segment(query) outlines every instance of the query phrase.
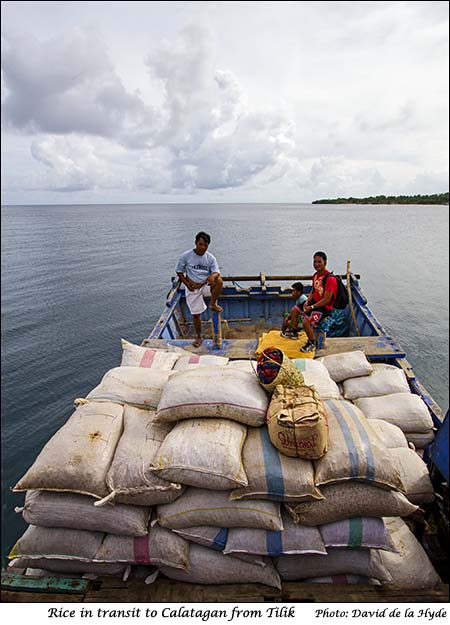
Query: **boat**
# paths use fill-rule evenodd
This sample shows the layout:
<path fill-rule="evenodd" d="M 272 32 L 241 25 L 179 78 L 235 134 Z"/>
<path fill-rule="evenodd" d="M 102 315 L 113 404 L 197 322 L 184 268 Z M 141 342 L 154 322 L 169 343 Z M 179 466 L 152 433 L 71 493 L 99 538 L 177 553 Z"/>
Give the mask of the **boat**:
<path fill-rule="evenodd" d="M 443 582 L 432 588 L 419 590 L 397 589 L 382 586 L 318 584 L 282 581 L 281 590 L 258 584 L 238 584 L 206 586 L 159 578 L 152 585 L 146 585 L 142 577 L 130 577 L 127 581 L 109 577 L 87 580 L 80 577 L 67 578 L 35 577 L 20 572 L 2 571 L 2 600 L 9 602 L 47 602 L 51 600 L 78 602 L 144 602 L 148 603 L 195 602 L 361 602 L 448 602 L 448 489 L 449 475 L 448 438 L 449 420 L 416 376 L 402 348 L 394 337 L 388 334 L 369 307 L 360 285 L 360 275 L 351 273 L 348 264 L 347 273 L 340 276 L 345 283 L 349 298 L 348 312 L 350 325 L 348 335 L 343 337 L 327 337 L 324 346 L 316 351 L 315 358 L 351 351 L 363 351 L 370 363 L 385 363 L 399 368 L 405 373 L 411 392 L 421 397 L 428 407 L 436 433 L 434 442 L 424 449 L 423 457 L 428 466 L 436 497 L 426 511 L 427 531 L 418 537 Z M 225 276 L 220 302 L 224 312 L 219 314 L 208 309 L 202 316 L 205 338 L 198 349 L 192 345 L 192 319 L 186 304 L 185 293 L 178 278 L 173 277 L 163 311 L 150 333 L 141 343 L 141 347 L 182 349 L 197 355 L 219 355 L 234 360 L 248 360 L 254 358 L 262 333 L 279 328 L 283 316 L 292 306 L 290 283 L 300 281 L 305 284 L 305 294 L 311 289 L 312 275 L 260 275 Z"/>

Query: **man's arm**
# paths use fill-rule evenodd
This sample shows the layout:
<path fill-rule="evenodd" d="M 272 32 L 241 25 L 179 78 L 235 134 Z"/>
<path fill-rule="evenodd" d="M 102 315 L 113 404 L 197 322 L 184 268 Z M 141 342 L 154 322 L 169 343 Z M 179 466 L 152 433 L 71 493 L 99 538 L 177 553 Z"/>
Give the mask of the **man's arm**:
<path fill-rule="evenodd" d="M 320 308 L 328 305 L 332 301 L 336 291 L 332 290 L 330 291 L 326 290 L 322 298 L 318 301 L 314 303 L 314 308 Z M 308 297 L 308 301 L 305 303 L 304 308 L 309 308 L 304 312 L 308 312 L 313 310 L 310 304 L 310 300 Z M 330 288 L 332 288 L 332 278 L 330 277 L 327 281 L 327 285 L 330 284 Z M 335 287 L 336 289 L 337 285 L 335 280 Z"/>
<path fill-rule="evenodd" d="M 182 272 L 176 272 L 178 277 L 181 281 L 188 289 L 188 290 L 192 291 L 197 289 L 200 288 L 206 284 L 206 281 L 201 283 L 198 283 L 192 280 L 186 275 Z"/>

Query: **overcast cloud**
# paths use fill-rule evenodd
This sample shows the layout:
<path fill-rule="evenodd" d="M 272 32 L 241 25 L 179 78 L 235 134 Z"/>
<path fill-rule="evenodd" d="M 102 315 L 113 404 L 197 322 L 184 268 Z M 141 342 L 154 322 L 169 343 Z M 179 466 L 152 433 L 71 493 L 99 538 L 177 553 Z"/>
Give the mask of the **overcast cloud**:
<path fill-rule="evenodd" d="M 324 197 L 445 192 L 448 188 L 448 2 L 173 2 L 2 2 L 2 203 L 268 201 L 305 202 Z"/>

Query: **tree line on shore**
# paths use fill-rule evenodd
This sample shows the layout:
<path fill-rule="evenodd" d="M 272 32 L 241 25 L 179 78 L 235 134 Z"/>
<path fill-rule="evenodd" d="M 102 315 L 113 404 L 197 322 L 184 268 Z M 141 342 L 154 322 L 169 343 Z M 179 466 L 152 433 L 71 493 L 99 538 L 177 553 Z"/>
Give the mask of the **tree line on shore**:
<path fill-rule="evenodd" d="M 437 204 L 442 205 L 449 204 L 449 192 L 429 195 L 415 195 L 409 196 L 405 195 L 395 196 L 387 196 L 383 195 L 360 198 L 350 197 L 346 198 L 326 199 L 322 199 L 313 201 L 312 204 Z"/>

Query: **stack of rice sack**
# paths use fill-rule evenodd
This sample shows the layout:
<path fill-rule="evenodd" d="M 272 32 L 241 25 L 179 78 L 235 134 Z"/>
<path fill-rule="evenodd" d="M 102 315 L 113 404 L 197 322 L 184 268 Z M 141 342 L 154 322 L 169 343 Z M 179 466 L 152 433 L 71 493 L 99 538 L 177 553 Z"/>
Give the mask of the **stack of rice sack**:
<path fill-rule="evenodd" d="M 122 573 L 131 565 L 154 565 L 171 579 L 204 584 L 257 582 L 280 588 L 280 579 L 323 582 L 334 581 L 431 586 L 439 581 L 421 547 L 401 518 L 417 510 L 410 497 L 413 490 L 420 500 L 432 485 L 417 479 L 417 470 L 403 476 L 395 456 L 356 405 L 342 398 L 324 363 L 310 360 L 294 363 L 300 378 L 321 391 L 328 419 L 328 452 L 315 461 L 281 454 L 270 442 L 266 421 L 271 395 L 259 385 L 251 362 L 228 363 L 226 358 L 144 349 L 124 342 L 122 366 L 109 371 L 47 445 L 14 490 L 28 491 L 22 513 L 30 526 L 11 551 L 12 566 L 71 572 Z M 421 564 L 421 576 L 411 575 L 410 559 Z"/>
<path fill-rule="evenodd" d="M 187 568 L 189 547 L 185 540 L 160 527 L 150 528 L 151 506 L 172 501 L 182 494 L 184 487 L 180 484 L 164 480 L 151 473 L 149 467 L 171 427 L 155 422 L 155 410 L 173 367 L 183 355 L 179 353 L 141 348 L 123 341 L 122 365 L 107 372 L 98 386 L 83 400 L 77 400 L 78 408 L 43 448 L 33 465 L 14 487 L 13 491 L 27 491 L 23 508 L 19 509 L 29 527 L 10 552 L 11 568 L 33 567 L 64 573 L 123 574 L 130 564 L 141 563 Z"/>

